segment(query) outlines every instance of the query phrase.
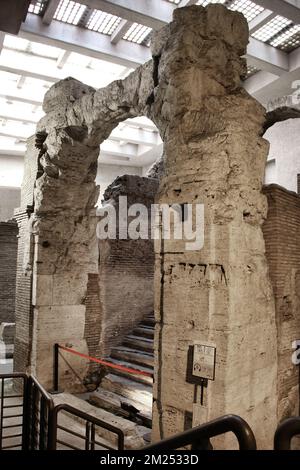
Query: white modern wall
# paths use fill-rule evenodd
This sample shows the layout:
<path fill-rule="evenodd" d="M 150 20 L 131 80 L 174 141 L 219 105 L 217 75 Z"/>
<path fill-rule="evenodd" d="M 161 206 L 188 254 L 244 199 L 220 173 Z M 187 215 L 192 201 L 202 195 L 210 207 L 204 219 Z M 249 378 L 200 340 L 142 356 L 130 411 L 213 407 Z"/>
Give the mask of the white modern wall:
<path fill-rule="evenodd" d="M 96 183 L 100 186 L 100 194 L 98 204 L 100 204 L 103 197 L 104 192 L 108 185 L 112 183 L 118 176 L 121 176 L 126 174 L 142 176 L 142 168 L 140 167 L 120 165 L 110 165 L 102 163 L 99 163 L 98 167 L 98 171 L 96 179 Z"/>
<path fill-rule="evenodd" d="M 265 137 L 270 143 L 270 149 L 265 178 L 267 184 L 274 183 L 278 184 L 292 191 L 297 192 L 297 174 L 300 174 L 300 119 L 291 119 L 283 122 L 277 123 L 266 132 Z"/>
<path fill-rule="evenodd" d="M 20 203 L 20 188 L 23 176 L 23 156 L 5 155 L 0 155 L 0 221 L 5 221 L 11 219 L 13 216 L 15 208 L 19 207 Z"/>
<path fill-rule="evenodd" d="M 20 187 L 22 182 L 24 167 L 24 161 L 23 156 L 5 155 L 0 155 L 0 186 L 11 187 Z"/>

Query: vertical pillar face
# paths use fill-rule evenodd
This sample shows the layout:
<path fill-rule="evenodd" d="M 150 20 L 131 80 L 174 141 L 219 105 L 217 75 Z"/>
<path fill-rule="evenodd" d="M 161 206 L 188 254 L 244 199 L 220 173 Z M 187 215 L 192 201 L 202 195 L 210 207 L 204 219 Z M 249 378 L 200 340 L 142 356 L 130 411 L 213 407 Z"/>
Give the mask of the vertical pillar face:
<path fill-rule="evenodd" d="M 229 413 L 239 414 L 253 426 L 260 448 L 271 448 L 273 431 L 276 425 L 276 333 L 274 300 L 269 280 L 261 225 L 266 214 L 267 204 L 261 192 L 268 146 L 261 136 L 265 110 L 241 88 L 241 79 L 245 65 L 242 58 L 248 41 L 248 29 L 246 21 L 239 13 L 231 12 L 218 5 L 183 8 L 175 11 L 173 22 L 155 35 L 152 44 L 153 55 L 156 59 L 158 84 L 152 109 L 153 119 L 164 132 L 165 174 L 160 187 L 158 203 L 204 204 L 204 247 L 197 251 L 187 251 L 180 242 L 163 242 L 156 246 L 155 310 L 157 323 L 155 344 L 156 354 L 156 373 L 154 393 L 153 439 L 157 440 L 183 430 L 187 413 L 194 413 L 194 424 L 200 424 L 195 417 L 195 386 L 186 382 L 188 348 L 194 344 L 211 344 L 217 347 L 215 381 L 209 383 L 204 395 L 204 406 L 200 409 L 201 423 Z"/>

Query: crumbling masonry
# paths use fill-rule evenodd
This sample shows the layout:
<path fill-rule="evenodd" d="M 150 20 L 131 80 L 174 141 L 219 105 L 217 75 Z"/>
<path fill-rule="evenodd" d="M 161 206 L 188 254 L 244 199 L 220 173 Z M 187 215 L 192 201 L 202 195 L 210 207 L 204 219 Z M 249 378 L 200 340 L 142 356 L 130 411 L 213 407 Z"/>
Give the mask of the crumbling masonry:
<path fill-rule="evenodd" d="M 84 335 L 86 320 L 86 297 L 88 276 L 98 273 L 95 206 L 98 195 L 95 180 L 99 147 L 118 123 L 130 117 L 146 115 L 156 124 L 164 143 L 164 176 L 161 180 L 157 203 L 199 203 L 205 205 L 205 243 L 202 251 L 185 251 L 183 241 L 157 243 L 155 273 L 156 356 L 154 398 L 154 441 L 183 430 L 187 413 L 194 413 L 194 425 L 228 413 L 240 414 L 253 428 L 260 448 L 270 447 L 277 420 L 277 376 L 275 306 L 265 255 L 265 247 L 261 227 L 267 212 L 266 198 L 261 192 L 268 146 L 262 136 L 266 111 L 241 88 L 241 78 L 247 69 L 243 56 L 248 40 L 248 25 L 241 14 L 229 11 L 220 5 L 210 5 L 206 8 L 194 6 L 175 10 L 173 22 L 154 35 L 151 48 L 153 59 L 122 80 L 96 91 L 71 78 L 59 82 L 47 92 L 44 102 L 45 117 L 38 124 L 38 151 L 29 144 L 26 160 L 31 170 L 30 184 L 34 191 L 33 200 L 28 203 L 24 197 L 19 213 L 22 257 L 22 271 L 18 276 L 17 306 L 26 290 L 32 294 L 21 315 L 17 313 L 16 370 L 31 370 L 47 388 L 52 386 L 52 348 L 54 342 L 71 345 L 82 352 L 89 352 Z M 209 342 L 217 346 L 216 378 L 205 391 L 204 406 L 194 406 L 194 385 L 186 383 L 187 350 L 195 342 Z M 83 376 L 86 371 L 86 362 L 70 357 L 71 365 Z M 62 367 L 63 384 L 73 390 L 75 385 Z"/>

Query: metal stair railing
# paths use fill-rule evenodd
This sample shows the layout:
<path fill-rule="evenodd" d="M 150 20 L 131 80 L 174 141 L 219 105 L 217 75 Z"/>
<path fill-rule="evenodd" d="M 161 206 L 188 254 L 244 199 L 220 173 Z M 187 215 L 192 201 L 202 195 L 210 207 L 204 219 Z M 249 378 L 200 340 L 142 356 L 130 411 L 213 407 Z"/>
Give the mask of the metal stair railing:
<path fill-rule="evenodd" d="M 67 404 L 61 404 L 55 405 L 52 397 L 42 386 L 35 377 L 19 373 L 11 374 L 0 374 L 0 450 L 16 449 L 25 450 L 56 450 L 58 444 L 73 450 L 81 450 L 81 448 L 62 439 L 58 433 L 66 434 L 84 445 L 84 450 L 92 450 L 100 448 L 104 450 L 124 450 L 124 432 L 118 428 Z M 73 418 L 80 420 L 84 428 L 83 434 L 61 424 L 58 419 L 59 413 L 67 414 Z M 106 433 L 115 435 L 115 446 L 111 447 L 106 440 L 102 441 L 97 435 L 97 428 L 101 428 Z M 5 443 L 11 441 L 10 445 Z"/>
<path fill-rule="evenodd" d="M 238 440 L 240 450 L 256 450 L 256 442 L 255 437 L 249 425 L 241 417 L 234 415 L 226 415 L 207 423 L 156 443 L 147 446 L 140 450 L 152 451 L 172 450 L 182 448 L 187 446 L 191 446 L 191 450 L 213 450 L 210 441 L 211 438 L 225 434 L 229 432 L 233 432 Z"/>
<path fill-rule="evenodd" d="M 294 417 L 287 419 L 280 423 L 276 431 L 274 439 L 274 450 L 291 450 L 291 445 L 293 437 L 300 435 L 300 417 Z"/>

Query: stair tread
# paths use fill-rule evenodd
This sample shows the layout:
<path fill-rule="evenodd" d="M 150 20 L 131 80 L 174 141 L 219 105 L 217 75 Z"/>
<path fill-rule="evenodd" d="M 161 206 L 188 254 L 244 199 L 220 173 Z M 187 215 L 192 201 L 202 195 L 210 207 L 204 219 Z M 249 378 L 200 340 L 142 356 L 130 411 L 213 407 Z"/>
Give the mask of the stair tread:
<path fill-rule="evenodd" d="M 123 397 L 128 398 L 132 400 L 136 403 L 136 408 L 139 408 L 140 404 L 149 409 L 150 411 L 152 408 L 152 385 L 145 384 L 139 383 L 119 375 L 113 374 L 109 374 L 104 377 L 101 383 L 101 388 L 115 393 Z"/>
<path fill-rule="evenodd" d="M 127 340 L 127 338 L 133 340 L 141 341 L 146 342 L 150 344 L 153 344 L 154 340 L 149 338 L 146 338 L 138 336 L 131 334 L 130 334 L 125 337 Z"/>
<path fill-rule="evenodd" d="M 137 405 L 136 401 L 122 396 L 118 394 L 104 389 L 100 386 L 97 390 L 91 393 L 89 399 L 96 407 L 98 402 L 108 410 L 116 410 L 121 407 L 122 402 L 128 405 L 134 406 L 138 410 L 140 415 L 145 417 L 150 420 L 152 419 L 152 414 L 151 410 L 147 407 L 145 407 L 141 404 Z"/>
<path fill-rule="evenodd" d="M 153 367 L 142 366 L 138 366 L 125 360 L 116 359 L 116 358 L 109 357 L 107 360 L 112 363 L 117 365 L 121 365 L 125 367 L 137 370 L 139 370 L 152 374 L 153 372 Z M 130 377 L 130 373 L 128 373 L 129 375 Z"/>
<path fill-rule="evenodd" d="M 147 356 L 153 357 L 155 357 L 154 356 L 153 352 L 146 351 L 142 351 L 129 347 L 122 345 L 120 346 L 116 346 L 112 348 L 112 351 L 118 351 L 122 352 L 122 351 L 126 352 L 130 352 L 130 353 L 144 356 L 149 357 Z"/>
<path fill-rule="evenodd" d="M 129 379 L 138 383 L 143 383 L 151 385 L 153 384 L 153 377 L 147 375 L 147 376 L 142 375 L 137 372 L 138 373 L 131 373 L 126 371 L 113 369 L 115 370 L 110 371 L 115 374 Z M 140 370 L 152 375 L 153 375 L 153 368 L 145 367 L 131 363 L 122 359 L 109 358 L 109 361 L 117 365 L 120 365 L 128 368 Z"/>
<path fill-rule="evenodd" d="M 137 326 L 139 327 L 134 328 L 133 333 L 135 335 L 142 336 L 146 334 L 147 335 L 150 337 L 154 336 L 154 329 L 145 328 L 141 326 Z"/>

